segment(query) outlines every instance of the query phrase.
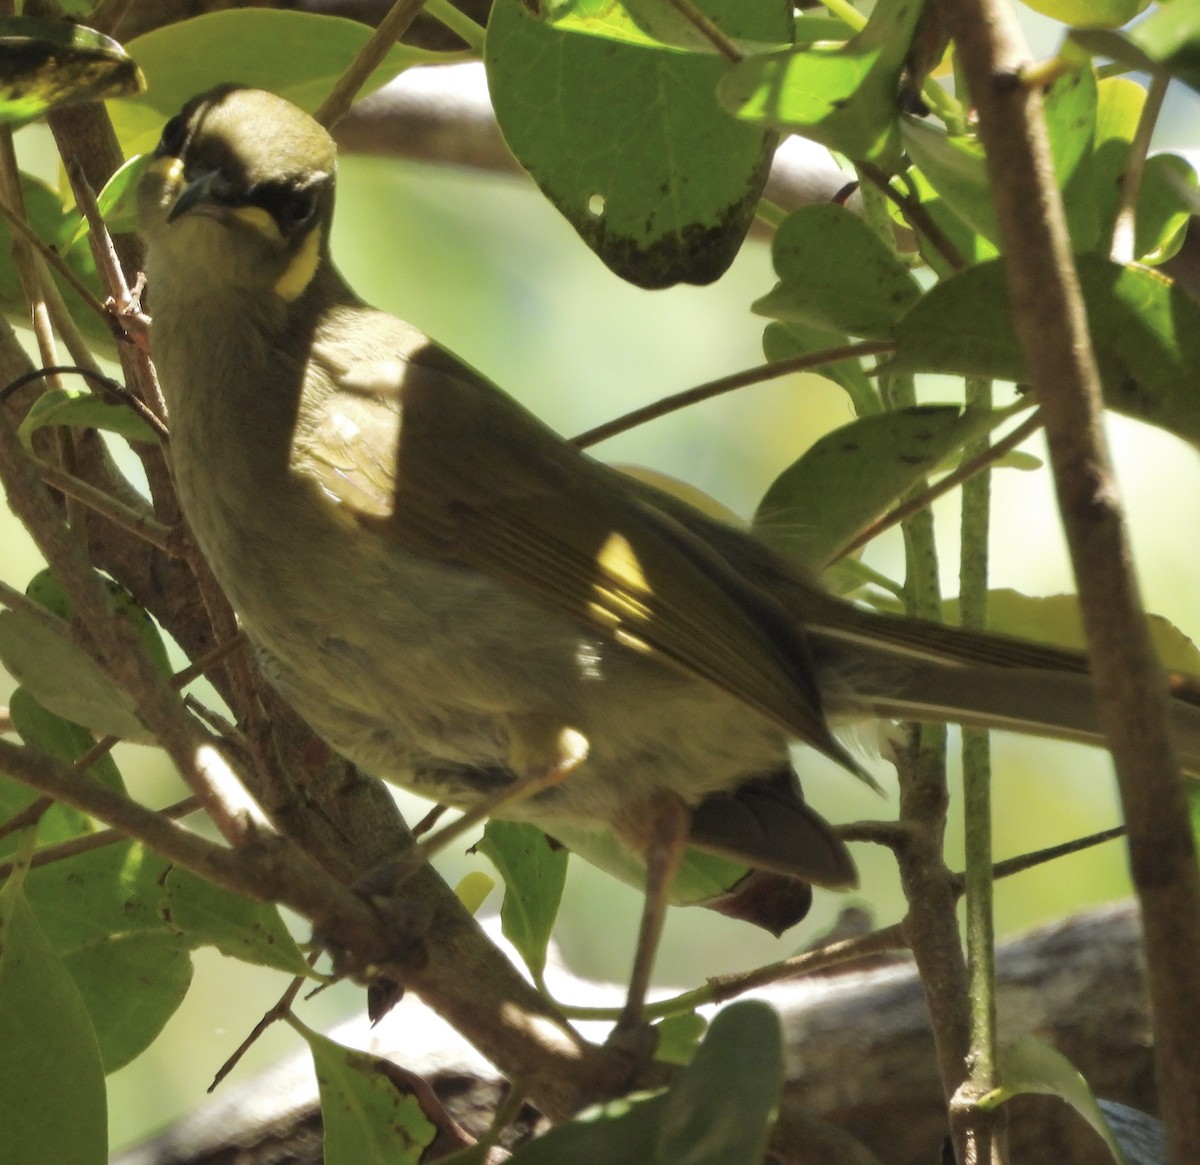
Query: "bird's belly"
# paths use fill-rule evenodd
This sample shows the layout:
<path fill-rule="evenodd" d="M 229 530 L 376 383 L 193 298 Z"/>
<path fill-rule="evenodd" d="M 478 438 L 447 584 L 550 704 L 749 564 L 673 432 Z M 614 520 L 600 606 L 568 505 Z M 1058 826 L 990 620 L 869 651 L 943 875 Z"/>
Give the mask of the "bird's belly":
<path fill-rule="evenodd" d="M 198 537 L 262 658 L 269 677 L 314 729 L 339 751 L 368 771 L 432 797 L 465 805 L 510 776 L 509 717 L 535 714 L 582 733 L 589 745 L 587 761 L 562 785 L 511 811 L 513 815 L 547 824 L 555 818 L 611 820 L 636 798 L 667 789 L 694 803 L 714 791 L 734 788 L 748 777 L 774 771 L 787 759 L 786 739 L 776 726 L 738 700 L 703 681 L 608 640 L 566 616 L 472 569 L 410 553 L 394 543 L 376 543 L 277 480 L 268 491 L 233 483 L 230 471 L 228 502 L 211 493 L 189 508 Z M 271 497 L 275 512 L 247 537 L 237 508 L 246 496 Z"/>

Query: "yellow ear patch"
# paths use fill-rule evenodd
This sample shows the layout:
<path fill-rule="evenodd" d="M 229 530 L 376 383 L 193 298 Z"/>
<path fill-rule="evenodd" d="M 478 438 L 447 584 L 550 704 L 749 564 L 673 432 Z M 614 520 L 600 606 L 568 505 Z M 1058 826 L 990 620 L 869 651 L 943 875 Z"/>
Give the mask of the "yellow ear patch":
<path fill-rule="evenodd" d="M 292 259 L 274 287 L 275 292 L 288 303 L 295 300 L 306 290 L 315 275 L 320 257 L 321 229 L 319 225 L 311 228 L 301 241 Z M 283 242 L 283 237 L 276 222 L 266 210 L 257 206 L 239 206 L 231 213 L 273 242 Z"/>
<path fill-rule="evenodd" d="M 290 302 L 300 296 L 310 284 L 316 272 L 320 256 L 321 229 L 319 225 L 311 228 L 304 237 L 293 259 L 275 286 L 276 293 L 286 301 Z"/>

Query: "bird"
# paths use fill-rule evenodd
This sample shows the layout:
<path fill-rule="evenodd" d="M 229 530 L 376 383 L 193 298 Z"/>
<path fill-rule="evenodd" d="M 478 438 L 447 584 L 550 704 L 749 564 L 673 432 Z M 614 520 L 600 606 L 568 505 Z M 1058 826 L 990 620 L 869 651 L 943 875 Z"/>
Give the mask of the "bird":
<path fill-rule="evenodd" d="M 746 916 L 773 897 L 762 924 L 778 932 L 804 915 L 814 885 L 838 890 L 856 886 L 856 865 L 839 833 L 804 799 L 791 746 L 804 743 L 860 778 L 871 779 L 835 728 L 846 721 L 897 718 L 1007 729 L 1102 744 L 1087 661 L 1073 652 L 873 611 L 829 594 L 806 571 L 756 538 L 582 452 L 474 369 L 403 320 L 363 303 L 338 272 L 329 250 L 338 154 L 329 133 L 297 105 L 263 90 L 226 84 L 195 97 L 168 122 L 138 187 L 153 357 L 169 413 L 170 459 L 183 512 L 272 683 L 329 745 L 370 773 L 449 805 L 534 824 L 550 835 L 595 835 L 642 861 L 654 850 L 662 821 L 678 820 L 683 843 L 747 867 Z M 1176 698 L 1173 723 L 1186 762 L 1200 770 L 1200 706 Z"/>

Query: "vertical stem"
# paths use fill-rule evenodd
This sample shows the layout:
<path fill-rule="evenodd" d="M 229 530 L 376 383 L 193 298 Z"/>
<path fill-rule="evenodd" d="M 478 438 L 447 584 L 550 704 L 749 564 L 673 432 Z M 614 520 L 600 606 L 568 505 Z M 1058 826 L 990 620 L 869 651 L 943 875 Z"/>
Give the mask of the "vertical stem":
<path fill-rule="evenodd" d="M 1051 158 L 1040 90 L 1021 81 L 1031 59 L 1010 6 L 1001 0 L 956 0 L 944 6 L 978 113 L 1010 289 L 1013 318 L 1043 415 L 1058 500 L 1077 582 L 1100 723 L 1104 726 L 1118 775 L 1128 834 L 1131 870 L 1141 909 L 1154 1031 L 1157 1078 L 1170 1162 L 1184 1165 L 1200 1160 L 1200 875 L 1178 763 L 1170 737 L 1167 688 L 1151 642 L 1131 563 L 1129 540 L 1102 431 L 1100 383 Z"/>
<path fill-rule="evenodd" d="M 907 827 L 907 841 L 897 852 L 901 880 L 909 911 L 904 923 L 906 937 L 914 955 L 929 1008 L 940 1076 L 948 1105 L 964 1080 L 970 1043 L 967 976 L 956 914 L 957 900 L 953 879 L 942 854 L 949 797 L 946 770 L 946 731 L 943 726 L 919 725 L 908 728 L 908 742 L 895 759 L 900 780 L 900 819 Z M 941 621 L 941 602 L 932 514 L 926 508 L 902 523 L 906 554 L 905 603 L 909 615 Z M 880 382 L 886 405 L 891 408 L 910 407 L 916 402 L 912 377 L 890 376 Z M 961 1161 L 962 1138 L 955 1136 Z"/>
<path fill-rule="evenodd" d="M 990 735 L 986 730 L 962 729 L 962 755 L 966 849 L 966 940 L 970 998 L 971 1051 L 968 1063 L 968 1079 L 960 1093 L 970 1150 L 982 1162 L 1001 1162 L 1005 1156 L 1003 1108 L 984 1113 L 974 1109 L 973 1101 L 998 1086 L 995 983 Z M 962 491 L 960 570 L 960 608 L 963 627 L 986 630 L 988 589 L 988 545 L 990 521 L 990 470 L 984 469 L 965 481 Z M 991 381 L 967 380 L 966 389 L 967 408 L 990 411 L 993 405 Z M 986 435 L 963 451 L 967 460 L 987 451 Z"/>

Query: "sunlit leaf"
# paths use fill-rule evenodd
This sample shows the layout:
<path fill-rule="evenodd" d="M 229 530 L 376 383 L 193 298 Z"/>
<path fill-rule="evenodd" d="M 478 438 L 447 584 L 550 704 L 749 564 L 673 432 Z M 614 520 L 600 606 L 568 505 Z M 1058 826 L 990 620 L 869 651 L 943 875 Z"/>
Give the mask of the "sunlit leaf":
<path fill-rule="evenodd" d="M 897 99 L 900 77 L 922 6 L 905 0 L 878 0 L 866 26 L 843 46 L 803 46 L 782 52 L 751 55 L 732 67 L 720 82 L 719 93 L 723 105 L 740 118 L 756 124 L 798 132 L 856 160 L 881 160 L 890 165 L 898 162 Z"/>
<path fill-rule="evenodd" d="M 565 880 L 568 857 L 566 850 L 553 845 L 542 831 L 529 824 L 490 820 L 476 848 L 493 863 L 504 881 L 505 893 L 501 911 L 503 933 L 522 955 L 537 981 L 544 974 L 548 944 L 558 912 Z"/>
<path fill-rule="evenodd" d="M 117 42 L 93 30 L 67 22 L 52 22 L 20 17 L 0 17 L 0 123 L 18 123 L 36 118 L 55 108 L 77 103 L 131 95 L 143 90 L 145 82 L 134 61 Z"/>

